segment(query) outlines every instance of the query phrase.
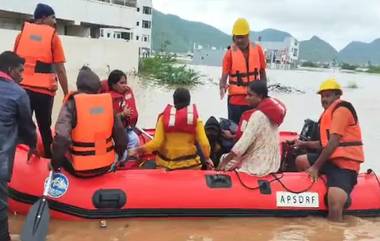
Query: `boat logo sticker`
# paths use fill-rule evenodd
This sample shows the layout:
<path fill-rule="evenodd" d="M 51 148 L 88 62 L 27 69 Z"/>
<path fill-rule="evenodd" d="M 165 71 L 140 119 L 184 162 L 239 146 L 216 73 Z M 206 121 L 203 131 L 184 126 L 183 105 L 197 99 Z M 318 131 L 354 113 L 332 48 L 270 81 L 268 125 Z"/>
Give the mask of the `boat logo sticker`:
<path fill-rule="evenodd" d="M 69 187 L 69 181 L 67 177 L 64 174 L 60 173 L 54 173 L 52 179 L 50 187 L 48 192 L 48 196 L 54 198 L 59 198 L 64 195 L 67 191 Z M 47 178 L 45 181 L 45 186 L 47 182 Z"/>
<path fill-rule="evenodd" d="M 292 207 L 313 208 L 318 208 L 319 206 L 319 197 L 318 193 L 314 192 L 305 192 L 297 194 L 296 193 L 286 192 L 276 192 L 276 206 L 279 207 Z"/>

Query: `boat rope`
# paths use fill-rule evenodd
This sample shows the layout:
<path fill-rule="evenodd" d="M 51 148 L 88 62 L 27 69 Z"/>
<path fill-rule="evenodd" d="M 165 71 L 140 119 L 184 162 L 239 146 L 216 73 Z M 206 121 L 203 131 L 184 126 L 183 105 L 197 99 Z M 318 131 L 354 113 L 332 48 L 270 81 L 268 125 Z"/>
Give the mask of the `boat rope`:
<path fill-rule="evenodd" d="M 366 173 L 369 174 L 373 173 L 376 179 L 379 186 L 380 188 L 380 182 L 376 173 L 374 173 L 376 172 L 371 169 L 368 169 Z"/>
<path fill-rule="evenodd" d="M 284 177 L 284 173 L 281 173 L 279 177 L 275 174 L 271 174 L 272 177 L 275 177 L 271 180 L 267 182 L 271 183 L 275 181 L 278 181 L 280 184 L 286 191 L 297 194 L 309 191 L 313 186 L 315 182 L 313 182 L 306 188 L 302 190 L 296 191 L 297 190 L 293 190 L 286 186 L 281 179 Z M 234 171 L 241 185 L 245 188 L 249 190 L 255 190 L 260 189 L 261 185 L 255 186 L 256 187 L 251 187 L 245 184 L 241 178 L 239 172 L 235 170 Z M 327 182 L 322 178 L 323 182 Z"/>

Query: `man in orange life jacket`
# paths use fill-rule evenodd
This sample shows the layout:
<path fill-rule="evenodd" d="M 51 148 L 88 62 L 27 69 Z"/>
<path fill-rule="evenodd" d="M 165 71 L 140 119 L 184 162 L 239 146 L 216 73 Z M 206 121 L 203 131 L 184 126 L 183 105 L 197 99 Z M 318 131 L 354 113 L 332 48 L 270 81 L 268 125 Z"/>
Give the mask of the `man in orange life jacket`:
<path fill-rule="evenodd" d="M 37 122 L 44 146 L 45 156 L 50 158 L 51 154 L 52 133 L 51 132 L 51 117 L 55 93 L 57 89 L 57 75 L 64 94 L 65 96 L 68 92 L 68 87 L 65 67 L 64 66 L 65 58 L 60 38 L 57 35 L 55 29 L 56 22 L 54 10 L 50 6 L 43 4 L 38 4 L 35 10 L 33 23 L 25 22 L 21 33 L 17 36 L 14 49 L 17 54 L 25 59 L 25 65 L 24 78 L 20 85 L 28 92 L 30 100 L 32 113 L 35 112 Z"/>
<path fill-rule="evenodd" d="M 224 56 L 223 63 L 223 72 L 219 82 L 220 94 L 220 98 L 223 99 L 226 91 L 228 88 L 228 118 L 238 124 L 242 113 L 250 109 L 250 107 L 246 99 L 248 84 L 253 81 L 260 80 L 266 81 L 266 72 L 265 70 L 266 66 L 265 57 L 261 46 L 256 43 L 250 43 L 249 36 L 250 28 L 247 20 L 239 17 L 234 24 L 232 32 L 233 36 L 233 44 L 228 49 Z M 228 84 L 227 83 L 227 78 L 229 79 Z"/>
<path fill-rule="evenodd" d="M 78 91 L 68 95 L 58 117 L 55 129 L 56 133 L 53 141 L 52 150 L 52 166 L 54 170 L 58 170 L 62 165 L 70 172 L 75 175 L 85 177 L 99 175 L 108 171 L 115 160 L 115 150 L 120 158 L 126 149 L 127 141 L 123 126 L 120 119 L 114 113 L 112 105 L 112 96 L 108 93 L 98 94 L 101 86 L 100 80 L 96 74 L 91 71 L 88 67 L 82 67 L 77 79 L 77 85 Z"/>
<path fill-rule="evenodd" d="M 349 196 L 357 182 L 357 178 L 361 163 L 364 161 L 361 132 L 356 111 L 350 102 L 339 100 L 342 93 L 340 85 L 333 79 L 328 79 L 321 84 L 318 94 L 321 94 L 321 102 L 324 109 L 319 121 L 320 129 L 320 141 L 304 141 L 296 140 L 294 146 L 300 148 L 322 149 L 321 154 L 309 153 L 306 155 L 301 155 L 296 158 L 296 166 L 299 171 L 306 171 L 315 181 L 318 177 L 319 172 L 326 174 L 327 178 L 328 192 L 327 194 L 329 211 L 328 218 L 334 221 L 341 221 L 343 217 L 343 211 L 346 201 L 349 200 Z"/>

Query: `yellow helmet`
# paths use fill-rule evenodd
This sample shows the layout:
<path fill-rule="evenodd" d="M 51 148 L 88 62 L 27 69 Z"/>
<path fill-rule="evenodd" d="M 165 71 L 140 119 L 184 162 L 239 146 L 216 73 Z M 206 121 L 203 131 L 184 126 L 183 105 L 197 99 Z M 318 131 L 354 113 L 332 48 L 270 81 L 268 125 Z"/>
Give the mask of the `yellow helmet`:
<path fill-rule="evenodd" d="M 248 35 L 250 31 L 250 29 L 249 24 L 247 20 L 243 18 L 238 18 L 235 22 L 233 26 L 232 33 L 232 35 Z"/>
<path fill-rule="evenodd" d="M 317 93 L 319 94 L 323 91 L 330 90 L 340 90 L 342 93 L 341 85 L 335 80 L 337 79 L 332 78 L 330 79 L 328 79 L 321 83 L 319 90 Z"/>

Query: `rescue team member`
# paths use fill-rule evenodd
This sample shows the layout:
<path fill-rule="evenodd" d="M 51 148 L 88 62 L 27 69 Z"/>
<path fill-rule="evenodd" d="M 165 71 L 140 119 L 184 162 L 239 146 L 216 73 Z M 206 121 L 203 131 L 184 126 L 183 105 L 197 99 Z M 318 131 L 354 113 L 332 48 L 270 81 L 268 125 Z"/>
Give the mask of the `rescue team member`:
<path fill-rule="evenodd" d="M 12 52 L 7 51 L 0 54 L 0 142 L 0 240 L 5 241 L 9 241 L 10 239 L 8 228 L 8 213 L 7 196 L 8 198 L 7 184 L 11 179 L 16 147 L 17 143 L 23 143 L 29 146 L 31 150 L 35 150 L 37 138 L 36 135 L 36 129 L 32 119 L 29 100 L 28 96 L 25 91 L 18 84 L 22 79 L 24 60 Z"/>
<path fill-rule="evenodd" d="M 321 154 L 309 153 L 306 155 L 301 155 L 296 158 L 296 165 L 298 170 L 308 172 L 315 181 L 319 172 L 326 174 L 327 178 L 328 192 L 328 207 L 329 209 L 328 218 L 334 221 L 341 221 L 343 217 L 343 212 L 344 206 L 350 194 L 357 182 L 357 178 L 360 167 L 360 165 L 364 160 L 361 132 L 356 112 L 351 103 L 339 99 L 342 94 L 341 86 L 333 79 L 328 79 L 322 83 L 318 92 L 321 96 L 321 102 L 324 109 L 319 121 L 320 129 L 320 141 L 308 141 L 308 142 L 297 140 L 295 142 L 295 147 L 317 149 L 322 149 Z"/>
<path fill-rule="evenodd" d="M 222 157 L 219 164 L 218 169 L 227 171 L 236 169 L 241 172 L 259 176 L 264 176 L 278 171 L 281 163 L 279 145 L 279 133 L 278 128 L 283 121 L 286 114 L 286 109 L 283 103 L 278 100 L 268 96 L 267 84 L 264 80 L 251 82 L 248 87 L 248 91 L 247 100 L 252 109 L 244 112 L 240 120 L 237 135 L 237 141 L 230 152 Z"/>
<path fill-rule="evenodd" d="M 167 105 L 164 111 L 159 115 L 154 138 L 149 142 L 135 149 L 133 149 L 128 153 L 131 154 L 156 153 L 156 164 L 158 167 L 165 168 L 169 170 L 180 169 L 200 169 L 202 165 L 200 157 L 197 153 L 196 143 L 198 143 L 204 156 L 208 161 L 208 165 L 212 165 L 209 160 L 210 152 L 210 146 L 205 132 L 203 123 L 200 119 L 195 105 L 190 105 L 190 93 L 188 89 L 182 88 L 181 87 L 176 89 L 173 95 L 174 105 Z"/>
<path fill-rule="evenodd" d="M 219 82 L 220 94 L 221 99 L 223 99 L 226 91 L 228 88 L 228 119 L 232 120 L 233 122 L 238 123 L 243 112 L 251 108 L 246 100 L 247 88 L 250 82 L 257 80 L 261 80 L 266 81 L 266 60 L 261 46 L 256 43 L 250 42 L 249 37 L 250 28 L 247 20 L 239 17 L 234 24 L 232 32 L 233 38 L 233 44 L 228 49 L 224 56 L 223 63 L 223 72 Z M 229 79 L 227 85 L 227 78 Z"/>
<path fill-rule="evenodd" d="M 110 74 L 107 80 L 102 82 L 102 92 L 106 93 L 110 93 L 112 98 L 114 111 L 116 112 L 121 119 L 124 127 L 125 128 L 125 132 L 128 137 L 128 149 L 135 148 L 139 146 L 139 138 L 133 129 L 136 125 L 138 118 L 138 112 L 136 107 L 136 103 L 132 89 L 128 86 L 126 74 L 120 70 L 113 70 Z"/>
<path fill-rule="evenodd" d="M 63 166 L 74 175 L 85 177 L 99 175 L 107 172 L 115 160 L 115 150 L 120 158 L 126 149 L 127 142 L 124 130 L 120 119 L 114 115 L 112 104 L 112 99 L 110 94 L 98 94 L 101 84 L 98 76 L 87 67 L 82 67 L 77 78 L 77 87 L 78 91 L 68 95 L 58 117 L 55 128 L 56 134 L 53 141 L 52 150 L 52 166 L 55 171 Z"/>
<path fill-rule="evenodd" d="M 21 85 L 26 91 L 30 99 L 32 113 L 34 112 L 42 139 L 45 152 L 45 157 L 51 157 L 51 145 L 52 141 L 51 124 L 51 118 L 54 98 L 57 88 L 56 75 L 58 78 L 64 95 L 68 94 L 68 87 L 65 67 L 64 66 L 65 58 L 60 38 L 56 35 L 55 26 L 56 22 L 54 10 L 50 6 L 43 4 L 38 4 L 35 10 L 33 23 L 25 22 L 21 33 L 17 36 L 14 49 L 17 54 L 25 59 L 25 65 L 24 78 Z"/>

